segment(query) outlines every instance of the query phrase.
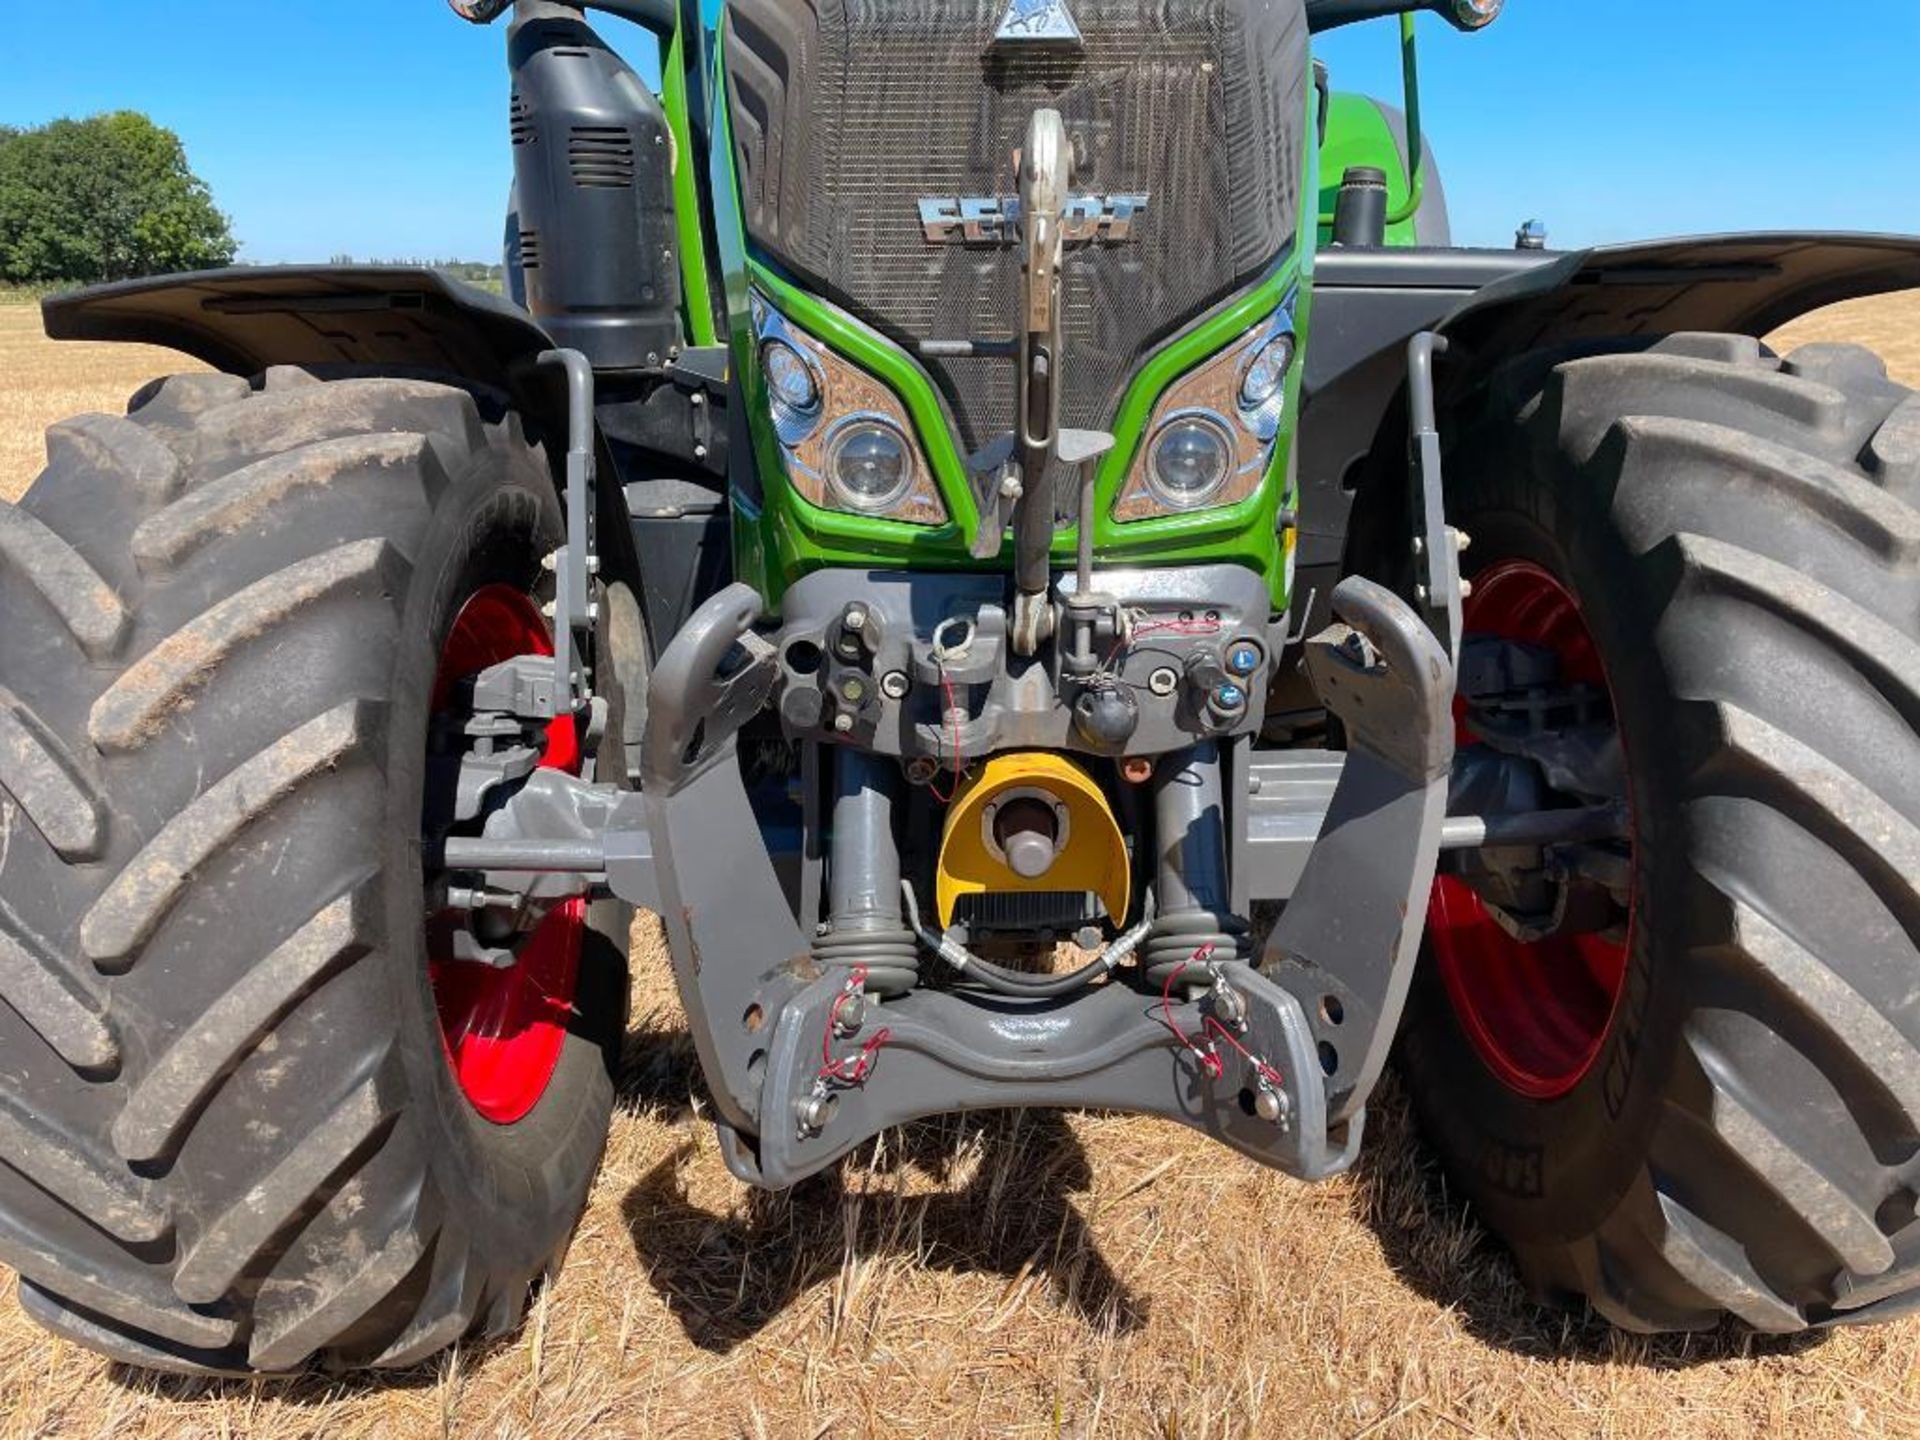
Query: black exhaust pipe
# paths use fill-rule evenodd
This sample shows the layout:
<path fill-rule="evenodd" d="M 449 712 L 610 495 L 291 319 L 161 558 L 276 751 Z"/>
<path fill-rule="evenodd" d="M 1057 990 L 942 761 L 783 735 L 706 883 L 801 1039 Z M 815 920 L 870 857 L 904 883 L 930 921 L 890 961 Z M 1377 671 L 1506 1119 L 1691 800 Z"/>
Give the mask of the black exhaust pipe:
<path fill-rule="evenodd" d="M 581 350 L 599 373 L 659 371 L 682 347 L 680 273 L 672 188 L 673 142 L 662 106 L 633 71 L 586 22 L 579 7 L 545 0 L 518 0 L 509 38 L 516 219 L 510 226 L 507 267 L 518 276 L 525 306 L 561 346 Z"/>

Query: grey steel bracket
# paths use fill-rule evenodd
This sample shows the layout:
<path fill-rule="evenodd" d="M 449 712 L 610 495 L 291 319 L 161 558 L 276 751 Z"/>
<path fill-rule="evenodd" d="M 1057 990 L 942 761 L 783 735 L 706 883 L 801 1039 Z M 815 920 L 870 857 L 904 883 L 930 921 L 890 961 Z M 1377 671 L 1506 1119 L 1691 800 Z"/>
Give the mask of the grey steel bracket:
<path fill-rule="evenodd" d="M 788 1003 L 820 975 L 760 833 L 735 756 L 739 726 L 764 702 L 773 680 L 772 650 L 750 631 L 760 614 L 760 598 L 747 586 L 734 586 L 703 605 L 663 653 L 652 674 L 641 791 L 631 793 L 542 770 L 489 822 L 488 835 L 447 839 L 442 860 L 447 869 L 482 873 L 490 886 L 528 888 L 524 875 L 542 875 L 561 888 L 588 882 L 659 915 L 667 933 L 675 980 L 719 1120 L 739 1132 L 757 1133 L 765 1055 L 773 1029 Z"/>
<path fill-rule="evenodd" d="M 595 383 L 590 361 L 578 350 L 556 349 L 539 353 L 535 365 L 563 370 L 567 393 L 568 429 L 563 492 L 567 543 L 552 556 L 555 578 L 552 716 L 574 713 L 591 699 L 591 681 L 579 657 L 586 652 L 598 611 L 591 598 L 593 578 L 601 567 L 597 544 L 595 432 Z"/>
<path fill-rule="evenodd" d="M 835 1026 L 836 1010 L 848 993 L 844 974 L 814 980 L 781 1014 L 767 1041 L 758 1134 L 722 1124 L 722 1152 L 735 1175 L 754 1184 L 783 1189 L 827 1167 L 864 1141 L 889 1128 L 920 1118 L 953 1111 L 1030 1106 L 1115 1110 L 1177 1120 L 1259 1161 L 1304 1178 L 1321 1178 L 1347 1168 L 1358 1146 L 1358 1127 L 1330 1142 L 1321 1072 L 1309 1025 L 1297 999 L 1246 964 L 1194 967 L 1193 992 L 1170 1003 L 1114 982 L 1062 999 L 1025 1002 L 966 991 L 921 990 L 883 1005 L 863 1005 L 856 1024 Z M 834 1057 L 869 1056 L 869 1065 L 857 1082 L 823 1076 L 823 1042 Z M 1220 1039 L 1209 1021 L 1228 1028 L 1244 1051 Z"/>
<path fill-rule="evenodd" d="M 970 555 L 976 560 L 994 560 L 1000 553 L 1017 504 L 1025 491 L 1016 461 L 1018 438 L 1010 432 L 999 437 L 967 459 L 966 466 L 979 519 L 970 543 Z"/>
<path fill-rule="evenodd" d="M 522 720 L 545 721 L 562 712 L 555 709 L 557 696 L 565 693 L 556 683 L 550 663 L 545 657 L 524 654 L 487 668 L 474 678 L 471 708 L 475 713 L 499 713 Z"/>
<path fill-rule="evenodd" d="M 707 600 L 680 630 L 654 667 L 648 691 L 647 723 L 642 748 L 642 789 L 669 793 L 686 783 L 725 754 L 740 727 L 766 704 L 780 673 L 775 648 L 752 630 L 764 611 L 760 595 L 750 586 L 738 582 Z"/>
<path fill-rule="evenodd" d="M 1401 1015 L 1417 954 L 1446 812 L 1453 747 L 1454 669 L 1428 625 L 1398 595 L 1356 576 L 1341 583 L 1331 599 L 1336 623 L 1308 643 L 1307 668 L 1320 699 L 1344 725 L 1350 745 L 1321 830 L 1286 909 L 1269 937 L 1261 968 L 1302 1002 L 1326 1076 L 1331 1123 L 1358 1120 L 1384 1066 Z"/>
<path fill-rule="evenodd" d="M 1459 565 L 1460 538 L 1446 525 L 1442 452 L 1434 394 L 1434 358 L 1449 351 L 1447 338 L 1425 331 L 1413 337 L 1408 348 L 1411 454 L 1418 532 L 1411 540 L 1415 564 L 1415 597 L 1451 659 L 1458 664 L 1463 627 L 1462 610 L 1463 589 Z"/>

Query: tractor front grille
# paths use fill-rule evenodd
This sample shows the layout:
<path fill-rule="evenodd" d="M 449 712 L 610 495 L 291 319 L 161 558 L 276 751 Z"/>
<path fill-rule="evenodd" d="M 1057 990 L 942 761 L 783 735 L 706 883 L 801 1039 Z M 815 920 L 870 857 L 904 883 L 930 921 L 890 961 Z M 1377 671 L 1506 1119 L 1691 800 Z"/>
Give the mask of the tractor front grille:
<path fill-rule="evenodd" d="M 726 42 L 736 154 L 750 239 L 759 255 L 896 340 L 1011 338 L 1018 322 L 1018 249 L 929 245 L 920 222 L 921 198 L 1013 195 L 1015 159 L 1035 109 L 1061 110 L 1076 151 L 1075 193 L 1150 195 L 1131 244 L 1095 244 L 1072 251 L 1065 275 L 1064 425 L 1108 429 L 1130 376 L 1152 347 L 1267 271 L 1288 248 L 1295 232 L 1308 65 L 1302 0 L 1069 0 L 1086 42 L 1084 54 L 988 52 L 1008 0 L 733 0 Z M 970 450 L 1013 427 L 1016 374 L 1004 360 L 947 359 L 926 362 Z"/>

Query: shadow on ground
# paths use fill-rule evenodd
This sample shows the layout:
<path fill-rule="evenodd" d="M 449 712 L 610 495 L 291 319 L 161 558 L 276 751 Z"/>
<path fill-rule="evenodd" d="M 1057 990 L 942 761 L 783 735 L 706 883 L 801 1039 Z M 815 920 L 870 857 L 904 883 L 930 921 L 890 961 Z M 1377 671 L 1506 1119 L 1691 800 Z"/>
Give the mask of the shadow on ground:
<path fill-rule="evenodd" d="M 735 1214 L 714 1214 L 688 1202 L 681 1172 L 698 1147 L 690 1143 L 649 1170 L 626 1195 L 622 1210 L 639 1257 L 692 1342 L 723 1354 L 759 1332 L 801 1294 L 838 1274 L 851 1254 L 867 1260 L 893 1255 L 950 1270 L 1015 1277 L 1041 1273 L 1089 1325 L 1127 1332 L 1145 1323 L 1145 1299 L 1131 1294 L 1103 1258 L 1074 1199 L 1092 1186 L 1091 1162 L 1070 1128 L 1053 1112 L 1035 1111 L 956 1117 L 910 1127 L 857 1152 L 839 1168 L 780 1195 L 751 1191 Z M 1530 1297 L 1508 1252 L 1452 1196 L 1440 1167 L 1418 1138 L 1397 1079 L 1390 1075 L 1369 1115 L 1369 1134 L 1353 1176 L 1358 1217 L 1376 1236 L 1388 1265 L 1407 1287 L 1450 1312 L 1482 1343 L 1527 1358 L 1630 1365 L 1663 1370 L 1805 1352 L 1826 1342 L 1827 1332 L 1766 1337 L 1733 1323 L 1703 1333 L 1649 1337 L 1620 1332 L 1592 1311 L 1543 1305 Z M 690 1042 L 683 1033 L 637 1036 L 623 1078 L 622 1101 L 664 1120 L 688 1120 L 701 1086 Z M 893 1182 L 917 1170 L 932 1193 L 900 1194 Z"/>
<path fill-rule="evenodd" d="M 777 1195 L 752 1190 L 735 1213 L 716 1215 L 688 1202 L 680 1171 L 698 1148 L 690 1143 L 658 1163 L 635 1184 L 623 1202 L 623 1213 L 642 1264 L 693 1344 L 725 1354 L 760 1331 L 805 1292 L 844 1273 L 850 1255 L 864 1264 L 894 1256 L 949 1271 L 998 1275 L 1013 1284 L 1036 1275 L 1091 1328 L 1127 1333 L 1143 1325 L 1146 1311 L 1104 1259 L 1075 1200 L 1094 1180 L 1088 1157 L 1061 1116 L 1047 1112 L 998 1112 L 916 1124 L 861 1148 L 834 1170 Z"/>
<path fill-rule="evenodd" d="M 1726 1361 L 1801 1354 L 1826 1342 L 1830 1332 L 1811 1331 L 1791 1336 L 1763 1335 L 1730 1321 L 1710 1331 L 1648 1337 L 1621 1331 L 1584 1306 L 1569 1310 L 1532 1299 L 1509 1252 L 1468 1211 L 1450 1189 L 1440 1164 L 1420 1139 L 1396 1074 L 1390 1072 L 1369 1110 L 1366 1140 L 1353 1173 L 1359 1218 L 1375 1233 L 1390 1269 L 1411 1289 L 1454 1313 L 1472 1336 L 1489 1345 L 1530 1358 L 1622 1364 L 1669 1370 Z"/>

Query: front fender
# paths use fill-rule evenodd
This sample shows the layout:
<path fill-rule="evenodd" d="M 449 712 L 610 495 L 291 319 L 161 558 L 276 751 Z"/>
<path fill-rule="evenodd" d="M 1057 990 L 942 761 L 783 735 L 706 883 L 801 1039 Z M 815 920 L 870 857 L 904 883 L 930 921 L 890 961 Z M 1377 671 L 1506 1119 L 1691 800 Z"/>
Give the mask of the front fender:
<path fill-rule="evenodd" d="M 1448 378 L 1449 389 L 1458 390 L 1507 357 L 1541 347 L 1603 337 L 1660 336 L 1684 332 L 1728 332 L 1763 337 L 1807 312 L 1843 301 L 1920 286 L 1920 236 L 1821 233 L 1811 232 L 1715 236 L 1646 242 L 1569 253 L 1543 265 L 1492 284 L 1447 316 L 1440 328 L 1466 363 Z"/>
<path fill-rule="evenodd" d="M 174 348 L 226 372 L 249 376 L 279 365 L 364 367 L 376 372 L 430 374 L 510 399 L 535 437 L 553 437 L 549 458 L 558 492 L 565 493 L 559 467 L 568 428 L 568 391 L 559 370 L 530 363 L 555 342 L 526 312 L 497 296 L 422 267 L 287 266 L 233 268 L 110 284 L 53 296 L 41 305 L 45 330 L 52 339 L 141 343 Z M 638 563 L 613 461 L 603 437 L 596 436 L 599 474 L 610 479 L 596 487 L 605 577 L 638 586 Z"/>
<path fill-rule="evenodd" d="M 1811 310 L 1847 300 L 1920 286 L 1920 236 L 1827 233 L 1776 233 L 1671 239 L 1560 253 L 1478 250 L 1321 250 L 1316 264 L 1313 333 L 1307 356 L 1300 473 L 1299 594 L 1317 597 L 1298 632 L 1312 634 L 1326 622 L 1326 599 L 1341 576 L 1366 563 L 1368 515 L 1356 511 L 1399 491 L 1405 476 L 1407 341 L 1422 330 L 1438 330 L 1452 342 L 1439 376 L 1441 413 L 1458 410 L 1504 361 L 1532 350 L 1599 339 L 1653 339 L 1678 332 L 1709 331 L 1764 336 Z"/>
<path fill-rule="evenodd" d="M 496 296 L 429 269 L 410 267 L 285 266 L 241 267 L 109 284 L 53 296 L 41 305 L 49 338 L 142 343 L 174 348 L 227 372 L 248 376 L 276 365 L 343 365 L 438 372 L 513 394 L 522 364 L 554 343 L 528 314 Z"/>

